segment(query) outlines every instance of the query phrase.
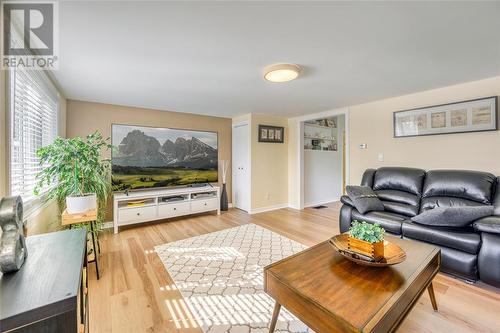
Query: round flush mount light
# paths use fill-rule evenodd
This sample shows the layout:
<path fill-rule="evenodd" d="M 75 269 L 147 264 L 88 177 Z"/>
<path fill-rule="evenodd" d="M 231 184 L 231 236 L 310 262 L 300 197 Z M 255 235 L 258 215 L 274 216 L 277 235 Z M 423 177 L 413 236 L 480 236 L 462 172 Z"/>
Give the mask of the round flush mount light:
<path fill-rule="evenodd" d="M 291 81 L 297 78 L 300 72 L 300 67 L 295 64 L 275 64 L 265 68 L 264 73 L 264 78 L 268 81 L 276 83 L 286 82 Z"/>

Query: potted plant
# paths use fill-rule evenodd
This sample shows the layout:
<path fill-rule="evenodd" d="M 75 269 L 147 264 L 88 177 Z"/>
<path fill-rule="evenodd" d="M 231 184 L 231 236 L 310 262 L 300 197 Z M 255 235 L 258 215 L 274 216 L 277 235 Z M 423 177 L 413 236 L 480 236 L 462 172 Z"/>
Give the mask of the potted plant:
<path fill-rule="evenodd" d="M 102 135 L 97 131 L 84 138 L 78 137 L 66 139 L 58 137 L 53 143 L 38 150 L 37 155 L 40 159 L 40 164 L 44 166 L 43 170 L 37 175 L 37 183 L 34 194 L 39 194 L 42 188 L 48 187 L 47 199 L 56 199 L 62 209 L 65 205 L 69 214 L 80 213 L 99 207 L 98 216 L 99 221 L 103 220 L 108 195 L 110 191 L 110 159 L 102 158 L 102 151 L 112 149 L 108 139 L 103 139 Z"/>
<path fill-rule="evenodd" d="M 384 257 L 384 236 L 385 230 L 377 224 L 372 224 L 362 221 L 364 222 L 353 221 L 349 230 L 348 247 L 350 250 L 367 256 L 377 261 Z"/>

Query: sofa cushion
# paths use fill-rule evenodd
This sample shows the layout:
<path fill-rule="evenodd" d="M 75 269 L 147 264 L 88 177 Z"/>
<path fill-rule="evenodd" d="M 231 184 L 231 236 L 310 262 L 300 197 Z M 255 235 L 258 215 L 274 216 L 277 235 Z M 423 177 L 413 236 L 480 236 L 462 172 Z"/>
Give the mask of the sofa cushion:
<path fill-rule="evenodd" d="M 382 167 L 377 170 L 374 177 L 373 185 L 373 189 L 377 191 L 380 190 L 398 190 L 408 192 L 420 196 L 425 176 L 425 171 L 421 169 L 397 167 Z"/>
<path fill-rule="evenodd" d="M 473 228 L 463 228 L 466 230 L 452 230 L 444 228 L 433 228 L 415 223 L 411 222 L 402 224 L 402 233 L 404 237 L 406 237 L 442 246 L 451 248 L 473 254 L 477 254 L 479 251 L 481 240 L 480 235 L 474 232 Z"/>
<path fill-rule="evenodd" d="M 407 222 L 411 222 L 406 217 L 398 214 L 386 212 L 376 211 L 370 212 L 365 214 L 361 214 L 360 212 L 353 208 L 351 215 L 351 220 L 365 221 L 374 224 L 378 224 L 388 232 L 394 234 L 401 235 L 401 224 L 406 221 Z"/>
<path fill-rule="evenodd" d="M 429 197 L 427 198 L 422 198 L 420 205 L 420 212 L 421 212 L 438 207 L 461 207 L 466 206 L 470 207 L 477 206 L 483 206 L 484 204 L 474 201 L 466 199 L 450 197 Z"/>
<path fill-rule="evenodd" d="M 485 204 L 491 204 L 496 184 L 496 177 L 490 173 L 476 171 L 458 170 L 435 170 L 427 172 L 423 189 L 422 198 L 433 197 L 452 197 L 461 198 L 474 201 Z"/>
<path fill-rule="evenodd" d="M 412 221 L 421 224 L 429 226 L 448 227 L 463 227 L 467 226 L 476 220 L 485 217 L 493 215 L 493 206 L 489 205 L 481 205 L 479 206 L 474 206 L 436 207 L 436 208 L 427 210 L 418 215 L 411 218 Z"/>
<path fill-rule="evenodd" d="M 418 206 L 420 201 L 418 196 L 404 191 L 396 190 L 376 190 L 375 192 L 380 200 L 384 201 L 388 201 L 400 203 L 414 206 Z"/>
<path fill-rule="evenodd" d="M 472 225 L 474 229 L 475 230 L 479 232 L 485 232 L 489 233 L 500 234 L 500 216 L 496 215 L 495 216 L 491 216 L 485 217 L 481 219 L 476 220 Z"/>
<path fill-rule="evenodd" d="M 495 192 L 495 193 L 492 200 L 493 205 L 495 208 L 494 214 L 496 215 L 500 215 L 500 177 L 497 177 L 496 181 Z"/>
<path fill-rule="evenodd" d="M 407 216 L 408 217 L 412 217 L 418 214 L 418 206 L 413 206 L 406 204 L 398 203 L 396 202 L 382 201 L 384 208 L 385 211 L 398 214 Z"/>
<path fill-rule="evenodd" d="M 384 207 L 382 203 L 375 193 L 370 187 L 366 186 L 346 186 L 346 191 L 354 206 L 359 212 L 363 214 L 372 211 L 383 211 Z"/>
<path fill-rule="evenodd" d="M 375 192 L 384 205 L 385 211 L 387 211 L 408 216 L 414 216 L 418 214 L 419 196 L 404 191 L 396 190 L 379 190 Z"/>
<path fill-rule="evenodd" d="M 364 186 L 373 187 L 373 182 L 374 176 L 377 170 L 375 169 L 366 169 L 362 176 L 361 184 L 359 185 Z"/>

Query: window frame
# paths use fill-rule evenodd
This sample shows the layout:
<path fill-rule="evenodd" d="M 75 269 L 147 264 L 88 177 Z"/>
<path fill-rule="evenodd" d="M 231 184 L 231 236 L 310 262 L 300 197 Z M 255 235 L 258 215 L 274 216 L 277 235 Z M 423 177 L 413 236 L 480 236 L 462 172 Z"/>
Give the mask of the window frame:
<path fill-rule="evenodd" d="M 12 99 L 12 77 L 14 69 L 6 70 L 5 80 L 6 112 L 6 160 L 6 192 L 10 197 L 12 194 L 12 186 L 11 182 L 12 168 L 12 129 L 12 125 L 14 102 Z M 25 220 L 29 219 L 38 214 L 52 202 L 47 199 L 47 189 L 39 195 L 25 202 L 23 198 L 24 215 L 23 219 Z M 40 71 L 44 77 L 53 87 L 56 92 L 57 97 L 56 114 L 56 137 L 60 136 L 61 132 L 60 124 L 61 120 L 61 95 L 57 87 L 45 71 Z"/>

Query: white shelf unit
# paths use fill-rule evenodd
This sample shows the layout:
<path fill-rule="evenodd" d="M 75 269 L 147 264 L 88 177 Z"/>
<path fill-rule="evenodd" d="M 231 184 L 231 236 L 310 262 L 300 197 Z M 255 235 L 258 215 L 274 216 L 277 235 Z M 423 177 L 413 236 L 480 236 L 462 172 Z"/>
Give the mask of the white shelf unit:
<path fill-rule="evenodd" d="M 314 123 L 306 122 L 304 124 L 304 149 L 307 150 L 322 151 L 335 152 L 339 150 L 337 145 L 339 141 L 338 136 L 338 131 L 337 127 L 330 127 Z M 319 140 L 321 149 L 313 149 L 313 140 Z M 337 119 L 334 117 L 335 124 L 337 123 Z M 336 149 L 333 148 L 336 147 Z"/>
<path fill-rule="evenodd" d="M 117 193 L 113 195 L 114 207 L 114 234 L 118 233 L 119 226 L 134 224 L 204 212 L 215 211 L 220 215 L 220 188 L 216 186 L 206 186 L 204 187 L 180 188 L 156 190 L 144 190 L 130 193 L 127 195 L 123 193 Z M 133 204 L 139 201 L 144 201 L 144 204 Z"/>

